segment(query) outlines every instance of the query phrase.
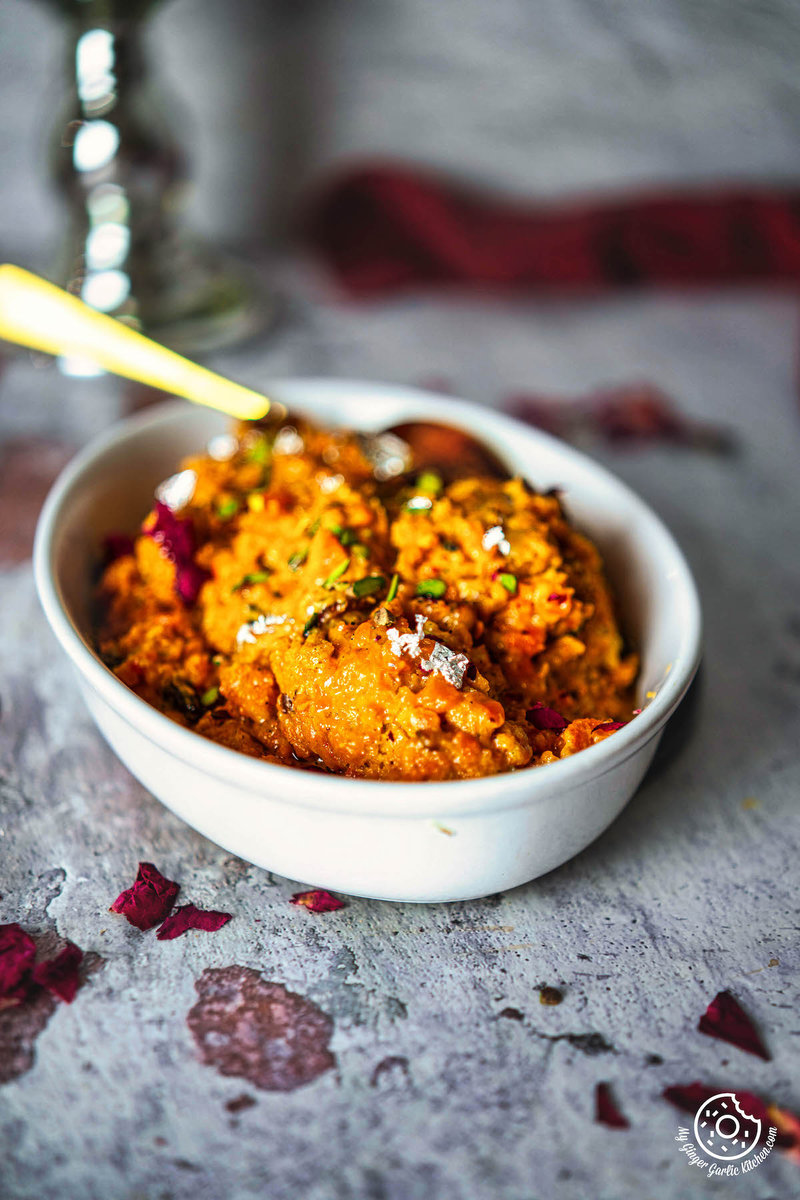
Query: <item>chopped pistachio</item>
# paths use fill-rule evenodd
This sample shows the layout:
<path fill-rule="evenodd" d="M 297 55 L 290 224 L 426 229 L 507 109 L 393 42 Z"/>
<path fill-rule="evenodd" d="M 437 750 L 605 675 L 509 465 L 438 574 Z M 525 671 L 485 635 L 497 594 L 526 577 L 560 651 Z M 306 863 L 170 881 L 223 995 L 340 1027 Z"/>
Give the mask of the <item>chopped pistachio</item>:
<path fill-rule="evenodd" d="M 308 556 L 308 547 L 305 550 L 296 552 L 289 557 L 287 564 L 290 570 L 294 572 L 300 568 L 306 560 Z"/>
<path fill-rule="evenodd" d="M 353 587 L 353 591 L 356 597 L 368 596 L 378 591 L 385 586 L 386 580 L 382 575 L 376 575 L 363 578 L 354 582 Z"/>
<path fill-rule="evenodd" d="M 418 583 L 416 589 L 416 595 L 431 598 L 440 598 L 446 593 L 446 586 L 445 582 L 439 579 L 428 579 Z"/>
<path fill-rule="evenodd" d="M 424 492 L 428 492 L 437 495 L 443 490 L 443 482 L 441 477 L 434 471 L 424 471 L 416 479 L 415 487 Z"/>
<path fill-rule="evenodd" d="M 203 693 L 201 697 L 201 702 L 204 707 L 210 707 L 216 702 L 219 696 L 219 688 L 215 686 L 212 686 Z"/>
<path fill-rule="evenodd" d="M 271 573 L 268 571 L 260 571 L 246 574 L 231 589 L 233 593 L 237 592 L 246 587 L 268 581 Z"/>
<path fill-rule="evenodd" d="M 514 595 L 517 593 L 518 585 L 516 576 L 510 573 L 501 573 L 498 577 L 499 581 L 502 585 L 510 594 Z"/>
<path fill-rule="evenodd" d="M 269 441 L 265 435 L 255 435 L 247 446 L 245 457 L 249 461 L 261 464 L 265 464 L 269 461 L 270 453 Z"/>
<path fill-rule="evenodd" d="M 235 515 L 239 508 L 239 500 L 235 497 L 227 497 L 220 500 L 217 506 L 217 515 L 222 520 L 228 520 Z"/>
<path fill-rule="evenodd" d="M 347 557 L 328 575 L 323 584 L 324 588 L 330 588 L 337 580 L 343 576 L 349 567 L 351 558 Z"/>
<path fill-rule="evenodd" d="M 399 574 L 393 574 L 388 593 L 386 599 L 386 603 L 390 603 L 396 597 L 399 586 Z"/>

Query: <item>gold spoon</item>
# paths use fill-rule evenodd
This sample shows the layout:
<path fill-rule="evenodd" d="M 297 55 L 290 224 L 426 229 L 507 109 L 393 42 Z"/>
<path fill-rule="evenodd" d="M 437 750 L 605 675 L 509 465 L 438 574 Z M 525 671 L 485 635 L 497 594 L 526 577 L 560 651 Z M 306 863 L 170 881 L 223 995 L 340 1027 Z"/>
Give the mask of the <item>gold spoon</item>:
<path fill-rule="evenodd" d="M 93 309 L 74 296 L 33 274 L 11 264 L 0 265 L 0 338 L 36 350 L 55 355 L 79 355 L 92 360 L 107 371 L 163 390 L 245 420 L 260 419 L 270 410 L 271 403 L 266 397 L 221 376 L 160 345 L 117 320 Z"/>

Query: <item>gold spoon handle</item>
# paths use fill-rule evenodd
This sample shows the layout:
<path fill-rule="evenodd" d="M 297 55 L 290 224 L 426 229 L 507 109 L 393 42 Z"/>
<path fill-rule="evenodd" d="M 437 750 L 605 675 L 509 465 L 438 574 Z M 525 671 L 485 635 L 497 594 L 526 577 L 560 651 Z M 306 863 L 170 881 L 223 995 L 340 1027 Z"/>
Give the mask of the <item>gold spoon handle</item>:
<path fill-rule="evenodd" d="M 91 308 L 74 296 L 33 274 L 10 264 L 0 265 L 0 338 L 33 349 L 56 355 L 79 355 L 90 359 L 109 372 L 152 386 L 242 419 L 259 419 L 270 409 L 270 401 L 262 395 L 224 378 L 164 347 L 116 320 Z"/>

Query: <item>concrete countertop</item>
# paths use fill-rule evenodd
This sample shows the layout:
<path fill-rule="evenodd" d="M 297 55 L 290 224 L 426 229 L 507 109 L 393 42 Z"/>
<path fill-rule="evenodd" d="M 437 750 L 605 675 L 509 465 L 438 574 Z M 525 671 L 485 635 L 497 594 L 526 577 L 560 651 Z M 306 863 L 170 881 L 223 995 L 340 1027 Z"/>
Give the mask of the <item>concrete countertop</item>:
<path fill-rule="evenodd" d="M 706 620 L 705 666 L 639 793 L 611 829 L 578 858 L 548 876 L 504 895 L 439 907 L 350 900 L 342 911 L 318 916 L 288 904 L 299 885 L 232 857 L 180 823 L 134 780 L 101 740 L 79 699 L 70 668 L 50 635 L 34 594 L 26 537 L 44 486 L 71 449 L 129 407 L 131 392 L 111 381 L 67 381 L 24 357 L 7 361 L 0 385 L 0 435 L 4 441 L 0 525 L 0 922 L 18 921 L 35 936 L 68 938 L 93 955 L 86 980 L 71 1006 L 42 998 L 22 1017 L 0 1012 L 0 1195 L 9 1200 L 194 1200 L 203 1199 L 372 1200 L 684 1200 L 697 1196 L 785 1198 L 800 1191 L 799 1167 L 778 1149 L 748 1176 L 712 1180 L 685 1160 L 674 1137 L 691 1120 L 662 1099 L 664 1087 L 700 1080 L 725 1090 L 748 1089 L 785 1108 L 798 1108 L 797 928 L 800 648 L 797 466 L 800 426 L 796 389 L 797 304 L 756 292 L 536 307 L 535 303 L 396 301 L 364 307 L 328 303 L 299 272 L 283 270 L 280 285 L 291 300 L 280 328 L 262 346 L 218 357 L 217 365 L 254 384 L 273 374 L 326 374 L 446 385 L 472 399 L 497 405 L 522 392 L 580 396 L 599 383 L 653 382 L 695 419 L 726 428 L 736 442 L 735 454 L 659 445 L 622 449 L 587 435 L 586 448 L 645 496 L 675 533 L 697 574 Z M 182 884 L 184 899 L 235 914 L 222 930 L 160 943 L 107 911 L 143 858 Z M 730 989 L 757 1024 L 773 1057 L 768 1063 L 697 1032 L 697 1021 L 717 991 Z M 228 1076 L 200 1059 L 197 1030 L 212 1031 L 217 1064 L 235 1070 L 230 1044 L 252 1032 L 299 1048 L 287 1069 Z M 596 1083 L 608 1082 L 631 1128 L 615 1131 L 594 1121 Z M 212 1019 L 208 996 L 221 979 L 233 996 Z M 246 1017 L 237 1032 L 230 1007 L 245 994 Z M 561 1004 L 541 1003 L 542 986 L 560 990 Z"/>

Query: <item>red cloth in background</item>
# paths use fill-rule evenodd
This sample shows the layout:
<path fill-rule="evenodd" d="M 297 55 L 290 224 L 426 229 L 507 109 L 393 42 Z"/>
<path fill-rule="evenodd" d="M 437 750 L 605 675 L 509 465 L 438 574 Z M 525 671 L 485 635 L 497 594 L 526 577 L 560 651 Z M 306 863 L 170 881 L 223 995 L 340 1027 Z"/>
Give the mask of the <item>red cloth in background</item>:
<path fill-rule="evenodd" d="M 477 286 L 556 292 L 569 292 L 649 285 L 709 285 L 775 282 L 800 283 L 800 189 L 751 186 L 675 191 L 671 193 L 524 206 L 470 191 L 466 187 L 398 165 L 356 166 L 328 186 L 311 207 L 306 232 L 310 242 L 349 293 L 364 297 L 410 287 Z"/>

